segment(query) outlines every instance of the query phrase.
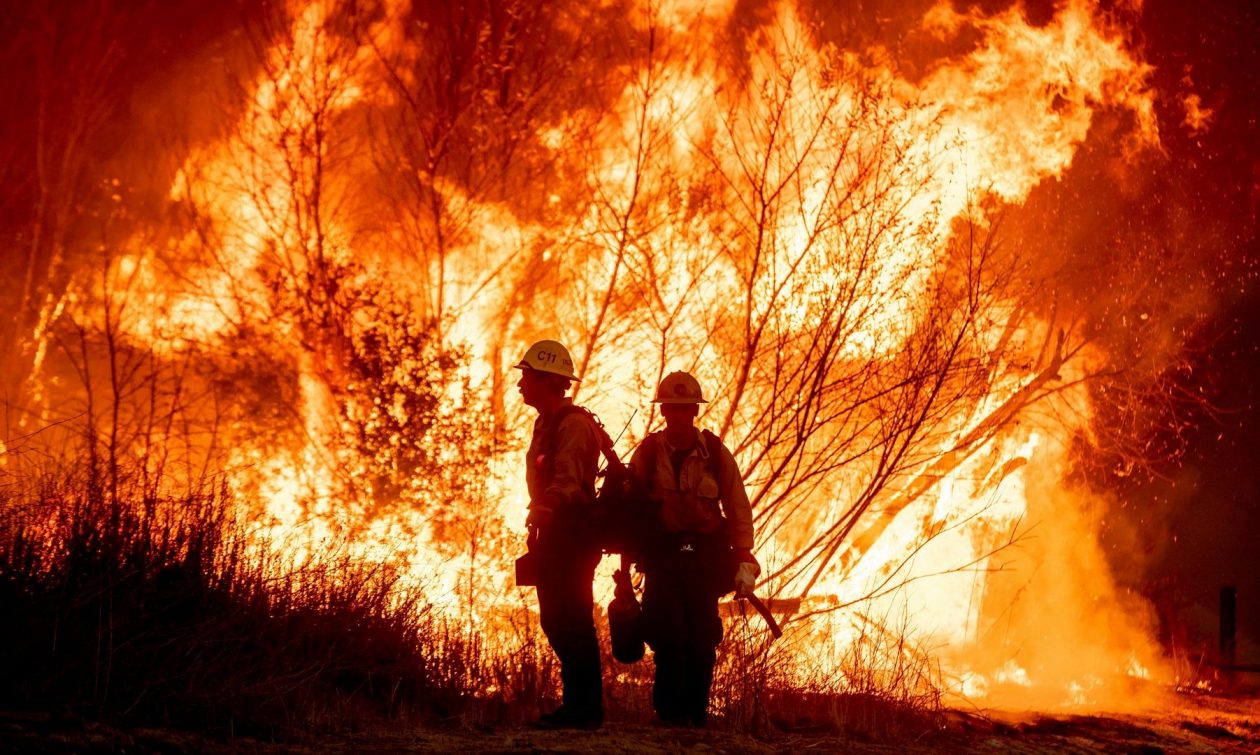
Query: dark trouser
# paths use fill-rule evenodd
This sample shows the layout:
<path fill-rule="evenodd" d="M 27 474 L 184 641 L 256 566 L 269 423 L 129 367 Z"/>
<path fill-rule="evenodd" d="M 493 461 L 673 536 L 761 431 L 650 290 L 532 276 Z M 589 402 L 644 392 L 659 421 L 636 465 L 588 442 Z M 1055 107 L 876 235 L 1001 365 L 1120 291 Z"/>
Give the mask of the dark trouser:
<path fill-rule="evenodd" d="M 560 662 L 563 706 L 583 715 L 602 713 L 602 673 L 600 652 L 593 615 L 592 582 L 601 554 L 598 548 L 591 545 L 591 538 L 580 539 L 559 536 L 549 541 L 545 535 L 540 545 L 545 556 L 537 588 L 541 627 Z"/>
<path fill-rule="evenodd" d="M 722 576 L 729 563 L 725 534 L 717 533 L 671 543 L 669 547 L 653 553 L 644 563 L 646 574 L 642 615 L 647 643 L 653 649 L 656 670 L 653 688 L 653 705 L 662 721 L 705 725 L 717 648 L 724 632 L 718 612 L 718 600 L 725 590 Z M 691 550 L 680 549 L 685 542 L 691 544 Z"/>

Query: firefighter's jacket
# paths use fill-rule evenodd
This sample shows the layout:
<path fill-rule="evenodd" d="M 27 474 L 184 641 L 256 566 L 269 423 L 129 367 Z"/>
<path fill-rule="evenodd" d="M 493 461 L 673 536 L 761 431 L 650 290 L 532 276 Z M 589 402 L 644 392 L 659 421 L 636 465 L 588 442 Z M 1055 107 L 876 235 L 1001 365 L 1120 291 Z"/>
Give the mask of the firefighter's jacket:
<path fill-rule="evenodd" d="M 716 465 L 710 463 L 708 446 L 697 428 L 694 443 L 675 473 L 672 457 L 676 450 L 668 443 L 664 430 L 653 433 L 638 447 L 629 464 L 637 477 L 648 484 L 651 496 L 661 502 L 660 515 L 661 523 L 668 532 L 712 533 L 722 526 L 725 513 L 731 547 L 751 549 L 753 545 L 753 530 L 750 503 L 736 461 L 724 444 L 717 442 L 719 457 Z M 717 479 L 712 475 L 714 466 L 717 470 Z"/>
<path fill-rule="evenodd" d="M 557 512 L 575 505 L 588 505 L 594 500 L 596 475 L 600 453 L 600 435 L 594 423 L 583 411 L 558 411 L 548 415 L 541 415 L 536 419 L 526 461 L 526 475 L 531 507 L 545 507 Z M 572 406 L 572 400 L 566 397 L 563 406 Z"/>

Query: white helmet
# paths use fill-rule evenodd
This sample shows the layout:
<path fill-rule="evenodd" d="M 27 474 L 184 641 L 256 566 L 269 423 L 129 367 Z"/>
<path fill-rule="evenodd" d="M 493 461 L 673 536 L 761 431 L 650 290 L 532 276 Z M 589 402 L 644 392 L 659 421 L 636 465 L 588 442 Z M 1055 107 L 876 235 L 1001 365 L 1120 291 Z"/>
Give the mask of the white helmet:
<path fill-rule="evenodd" d="M 708 403 L 703 397 L 699 383 L 693 376 L 686 372 L 679 371 L 668 374 L 659 384 L 654 403 L 667 404 L 693 404 Z"/>
<path fill-rule="evenodd" d="M 574 367 L 572 359 L 567 349 L 557 341 L 551 340 L 543 340 L 535 343 L 529 347 L 524 356 L 518 364 L 513 367 L 517 369 L 529 369 L 561 376 L 575 382 L 580 382 L 574 372 Z"/>

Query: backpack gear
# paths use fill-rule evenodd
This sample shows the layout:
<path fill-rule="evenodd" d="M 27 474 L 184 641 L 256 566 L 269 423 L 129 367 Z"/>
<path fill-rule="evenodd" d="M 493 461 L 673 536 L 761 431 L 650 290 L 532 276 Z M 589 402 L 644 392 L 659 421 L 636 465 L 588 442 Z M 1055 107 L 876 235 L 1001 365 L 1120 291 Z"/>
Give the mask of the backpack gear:
<path fill-rule="evenodd" d="M 568 404 L 559 409 L 544 445 L 545 453 L 540 457 L 544 479 L 551 476 L 550 466 L 554 453 L 558 428 L 566 417 L 575 412 L 582 412 L 596 425 L 600 439 L 600 450 L 606 461 L 605 469 L 596 475 L 603 480 L 598 489 L 587 491 L 593 501 L 585 517 L 590 526 L 591 536 L 605 553 L 635 556 L 642 551 L 657 528 L 657 507 L 648 495 L 644 486 L 638 482 L 616 452 L 611 438 L 598 417 L 583 407 Z"/>
<path fill-rule="evenodd" d="M 562 344 L 553 340 L 544 340 L 534 343 L 529 347 L 519 363 L 514 365 L 513 369 L 529 369 L 561 376 L 575 382 L 580 382 L 574 371 L 574 364 L 569 352 Z"/>
<path fill-rule="evenodd" d="M 694 377 L 687 372 L 677 371 L 666 376 L 659 385 L 653 403 L 666 404 L 694 404 L 709 403 L 703 397 L 700 385 Z"/>

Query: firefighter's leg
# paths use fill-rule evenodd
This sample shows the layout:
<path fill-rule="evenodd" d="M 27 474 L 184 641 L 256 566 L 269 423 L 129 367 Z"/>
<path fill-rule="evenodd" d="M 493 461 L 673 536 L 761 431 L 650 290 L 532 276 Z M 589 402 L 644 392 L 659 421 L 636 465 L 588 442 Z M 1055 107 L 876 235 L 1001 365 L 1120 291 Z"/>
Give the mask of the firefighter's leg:
<path fill-rule="evenodd" d="M 707 720 L 713 674 L 716 661 L 716 648 L 722 639 L 723 629 L 718 610 L 718 596 L 706 580 L 694 578 L 688 580 L 685 623 L 687 630 L 684 636 L 685 677 L 684 682 L 685 698 L 684 705 L 686 717 L 696 726 L 704 726 Z"/>
<path fill-rule="evenodd" d="M 602 674 L 600 653 L 593 616 L 593 600 L 592 587 L 594 572 L 600 556 L 599 552 L 586 549 L 578 553 L 557 555 L 546 568 L 537 588 L 542 628 L 560 662 L 563 706 L 582 716 L 602 719 Z"/>
<path fill-rule="evenodd" d="M 685 703 L 686 672 L 683 635 L 686 630 L 682 586 L 679 575 L 674 569 L 649 569 L 645 581 L 642 618 L 645 623 L 645 639 L 652 649 L 655 668 L 653 687 L 653 706 L 661 721 L 670 724 L 685 723 L 688 718 Z"/>

